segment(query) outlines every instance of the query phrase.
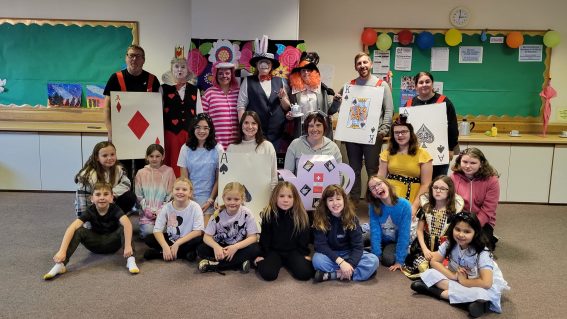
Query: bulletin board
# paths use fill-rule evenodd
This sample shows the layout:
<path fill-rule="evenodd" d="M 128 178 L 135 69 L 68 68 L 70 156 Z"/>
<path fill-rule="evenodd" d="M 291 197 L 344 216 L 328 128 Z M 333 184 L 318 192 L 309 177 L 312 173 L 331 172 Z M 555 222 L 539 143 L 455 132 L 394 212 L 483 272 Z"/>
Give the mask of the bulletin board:
<path fill-rule="evenodd" d="M 462 43 L 452 48 L 446 44 L 444 35 L 447 30 L 411 29 L 414 35 L 414 41 L 406 47 L 413 47 L 411 71 L 398 71 L 394 69 L 396 47 L 401 46 L 399 42 L 393 42 L 390 50 L 390 69 L 392 73 L 392 91 L 396 111 L 400 105 L 401 91 L 401 78 L 405 76 L 412 77 L 420 71 L 430 71 L 431 61 L 431 49 L 422 50 L 414 43 L 418 34 L 423 31 L 430 31 L 434 36 L 434 47 L 449 47 L 449 71 L 439 71 L 431 72 L 436 82 L 443 82 L 443 93 L 454 103 L 458 115 L 483 119 L 496 116 L 504 120 L 516 121 L 521 120 L 539 121 L 543 102 L 539 94 L 549 79 L 551 49 L 543 45 L 543 36 L 546 31 L 521 31 L 524 36 L 524 44 L 541 44 L 543 49 L 541 62 L 519 62 L 519 49 L 512 49 L 504 43 L 490 43 L 490 37 L 505 37 L 510 31 L 504 30 L 486 31 L 487 38 L 485 42 L 481 41 L 481 34 L 483 30 L 462 30 Z M 483 46 L 483 58 L 482 63 L 459 63 L 459 46 Z M 386 32 L 393 38 L 401 29 L 386 29 L 374 28 L 378 34 Z M 378 49 L 375 44 L 365 48 L 372 58 L 374 53 Z"/>
<path fill-rule="evenodd" d="M 138 23 L 130 21 L 61 20 L 41 19 L 0 18 L 0 81 L 5 79 L 4 92 L 0 93 L 0 106 L 28 106 L 39 107 L 47 105 L 47 83 L 67 83 L 78 84 L 84 87 L 89 84 L 95 84 L 103 87 L 111 74 L 125 67 L 125 53 L 129 45 L 138 43 Z M 81 106 L 85 106 L 84 90 Z"/>

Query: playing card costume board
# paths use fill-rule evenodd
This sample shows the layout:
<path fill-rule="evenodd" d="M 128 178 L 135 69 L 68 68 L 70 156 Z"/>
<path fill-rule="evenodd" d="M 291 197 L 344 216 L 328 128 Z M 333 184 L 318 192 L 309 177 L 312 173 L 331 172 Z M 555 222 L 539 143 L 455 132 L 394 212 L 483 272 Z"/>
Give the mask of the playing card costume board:
<path fill-rule="evenodd" d="M 441 165 L 449 163 L 449 153 L 447 127 L 446 102 L 433 104 L 408 107 L 400 107 L 399 113 L 408 117 L 407 122 L 411 123 L 418 138 L 420 147 L 425 148 L 433 159 L 433 165 Z"/>
<path fill-rule="evenodd" d="M 271 193 L 271 164 L 273 160 L 268 154 L 247 153 L 225 152 L 220 156 L 219 160 L 218 203 L 222 206 L 222 196 L 225 185 L 230 182 L 238 182 L 246 188 L 244 205 L 250 209 L 254 214 L 255 219 L 259 226 L 261 219 L 259 214 L 269 202 Z"/>
<path fill-rule="evenodd" d="M 112 141 L 117 150 L 117 158 L 121 160 L 124 159 L 136 159 L 145 158 L 145 154 L 147 147 L 151 144 L 158 144 L 163 145 L 163 126 L 162 101 L 161 94 L 156 92 L 152 93 L 148 92 L 111 92 L 111 111 Z"/>
<path fill-rule="evenodd" d="M 318 206 L 322 196 L 323 191 L 328 185 L 337 184 L 341 185 L 348 195 L 354 183 L 354 171 L 350 166 L 344 163 L 337 163 L 336 159 L 330 155 L 302 155 L 298 161 L 297 172 L 297 177 L 291 171 L 284 169 L 278 171 L 284 180 L 294 184 L 300 194 L 301 198 L 306 210 L 314 210 Z"/>
<path fill-rule="evenodd" d="M 382 111 L 382 104 L 384 93 L 384 87 L 378 86 L 366 86 L 346 84 L 343 89 L 343 94 L 336 128 L 335 139 L 346 142 L 374 145 L 376 140 L 380 118 Z"/>

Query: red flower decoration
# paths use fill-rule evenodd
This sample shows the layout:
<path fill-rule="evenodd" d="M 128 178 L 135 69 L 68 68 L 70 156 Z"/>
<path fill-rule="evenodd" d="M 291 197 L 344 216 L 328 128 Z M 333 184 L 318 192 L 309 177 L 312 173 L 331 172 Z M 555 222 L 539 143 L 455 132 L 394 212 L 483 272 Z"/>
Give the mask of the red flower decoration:
<path fill-rule="evenodd" d="M 197 76 L 201 75 L 201 74 L 204 70 L 208 64 L 208 63 L 207 59 L 203 56 L 199 50 L 200 49 L 194 49 L 189 52 L 188 57 L 188 67 L 191 72 Z"/>
<path fill-rule="evenodd" d="M 283 65 L 287 66 L 288 70 L 291 70 L 297 66 L 300 60 L 301 52 L 300 50 L 292 46 L 287 46 L 284 51 L 279 57 L 279 62 Z"/>

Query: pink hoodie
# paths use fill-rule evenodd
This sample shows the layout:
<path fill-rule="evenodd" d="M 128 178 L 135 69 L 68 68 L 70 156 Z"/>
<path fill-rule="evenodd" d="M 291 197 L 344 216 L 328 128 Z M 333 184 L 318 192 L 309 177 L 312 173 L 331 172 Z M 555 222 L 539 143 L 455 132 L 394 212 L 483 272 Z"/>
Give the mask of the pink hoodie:
<path fill-rule="evenodd" d="M 475 212 L 482 226 L 483 226 L 487 223 L 494 227 L 496 220 L 496 210 L 498 205 L 500 190 L 499 181 L 497 176 L 492 176 L 485 179 L 477 179 L 469 180 L 464 174 L 454 171 L 451 177 L 455 185 L 455 190 L 457 194 L 461 195 L 465 203 L 463 211 Z"/>

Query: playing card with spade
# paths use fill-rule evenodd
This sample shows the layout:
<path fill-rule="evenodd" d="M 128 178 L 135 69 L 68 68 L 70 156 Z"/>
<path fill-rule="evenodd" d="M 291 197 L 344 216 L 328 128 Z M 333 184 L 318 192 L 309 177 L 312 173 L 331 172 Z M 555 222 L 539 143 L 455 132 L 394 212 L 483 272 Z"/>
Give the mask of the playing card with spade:
<path fill-rule="evenodd" d="M 408 118 L 407 122 L 411 123 L 418 138 L 420 147 L 424 148 L 433 157 L 433 165 L 441 165 L 449 163 L 449 154 L 447 128 L 446 102 L 433 104 L 408 107 L 399 107 L 400 114 L 405 114 Z"/>
<path fill-rule="evenodd" d="M 374 145 L 377 135 L 377 128 L 380 122 L 380 117 L 383 107 L 382 103 L 384 94 L 384 88 L 380 86 L 365 86 L 346 84 L 343 88 L 343 96 L 336 128 L 335 138 L 340 141 Z"/>
<path fill-rule="evenodd" d="M 117 155 L 118 159 L 135 159 L 144 158 L 147 147 L 151 144 L 158 144 L 163 145 L 163 115 L 161 94 L 156 92 L 111 92 L 111 112 L 112 140 L 117 150 Z"/>
<path fill-rule="evenodd" d="M 258 226 L 261 220 L 259 214 L 269 201 L 271 193 L 271 162 L 273 159 L 268 154 L 247 153 L 225 152 L 219 157 L 219 169 L 218 188 L 219 192 L 218 201 L 222 205 L 222 193 L 226 184 L 230 182 L 238 182 L 245 186 L 245 201 L 243 204 L 253 212 Z"/>

